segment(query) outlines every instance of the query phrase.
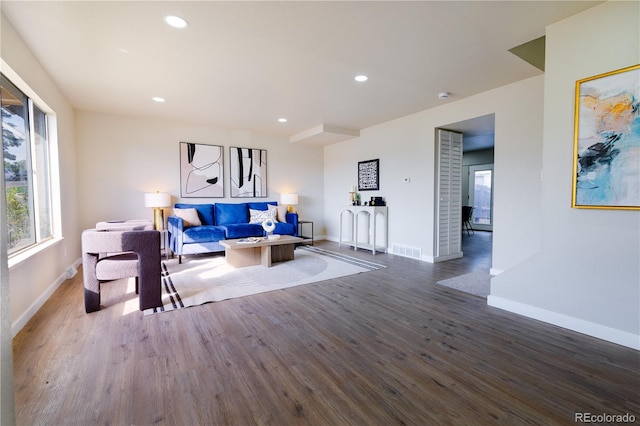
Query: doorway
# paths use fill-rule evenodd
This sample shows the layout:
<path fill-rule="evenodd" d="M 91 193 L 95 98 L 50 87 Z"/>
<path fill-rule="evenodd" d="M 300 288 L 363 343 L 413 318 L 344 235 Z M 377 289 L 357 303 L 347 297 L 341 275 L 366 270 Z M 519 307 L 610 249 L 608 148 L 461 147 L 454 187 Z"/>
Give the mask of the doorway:
<path fill-rule="evenodd" d="M 493 185 L 494 177 L 493 164 L 485 164 L 483 165 L 477 165 L 469 166 L 468 201 L 468 205 L 473 206 L 472 225 L 474 229 L 486 231 L 493 231 Z"/>
<path fill-rule="evenodd" d="M 463 134 L 462 189 L 461 205 L 476 205 L 476 199 L 483 202 L 478 205 L 478 214 L 474 213 L 472 225 L 478 232 L 475 239 L 473 234 L 460 233 L 460 241 L 463 257 L 476 255 L 482 257 L 490 266 L 492 254 L 492 234 L 494 219 L 493 195 L 494 189 L 494 174 L 493 170 L 495 137 L 495 114 L 490 114 L 470 119 L 441 126 L 444 129 Z M 466 174 L 475 176 L 476 171 L 480 172 L 482 186 L 489 188 L 480 189 L 477 195 L 475 191 L 475 179 L 470 183 L 471 179 L 467 179 Z M 440 224 L 436 222 L 436 232 L 440 232 Z"/>

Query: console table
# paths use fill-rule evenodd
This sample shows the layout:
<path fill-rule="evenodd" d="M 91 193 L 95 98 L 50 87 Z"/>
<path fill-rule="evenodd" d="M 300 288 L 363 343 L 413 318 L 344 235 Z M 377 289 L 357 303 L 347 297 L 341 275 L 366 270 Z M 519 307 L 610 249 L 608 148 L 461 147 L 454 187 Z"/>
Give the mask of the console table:
<path fill-rule="evenodd" d="M 339 247 L 343 244 L 353 246 L 355 251 L 359 248 L 370 249 L 374 255 L 379 251 L 385 252 L 388 244 L 388 231 L 387 206 L 345 206 L 340 213 L 340 224 Z M 368 238 L 367 242 L 363 242 L 359 241 L 359 226 L 360 220 L 368 219 Z M 351 235 L 343 236 L 343 224 L 351 223 Z M 383 236 L 378 235 L 377 225 L 379 215 L 382 221 Z M 347 217 L 345 221 L 345 214 Z"/>

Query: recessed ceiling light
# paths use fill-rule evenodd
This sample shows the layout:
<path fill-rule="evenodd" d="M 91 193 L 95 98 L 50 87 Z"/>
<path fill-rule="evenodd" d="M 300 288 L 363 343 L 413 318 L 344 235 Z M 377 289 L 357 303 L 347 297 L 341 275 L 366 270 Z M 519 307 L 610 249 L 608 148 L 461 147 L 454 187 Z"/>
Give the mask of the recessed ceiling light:
<path fill-rule="evenodd" d="M 358 75 L 354 77 L 355 81 L 362 82 L 364 82 L 368 80 L 368 76 L 364 75 Z"/>
<path fill-rule="evenodd" d="M 175 28 L 185 28 L 188 26 L 188 22 L 185 19 L 178 16 L 173 15 L 169 15 L 164 18 L 166 23 L 171 26 Z"/>
<path fill-rule="evenodd" d="M 284 118 L 278 118 L 278 122 L 282 123 L 286 123 L 287 121 L 287 119 L 283 117 Z"/>
<path fill-rule="evenodd" d="M 165 99 L 161 97 L 153 97 L 152 100 L 158 103 L 162 103 L 165 102 Z"/>

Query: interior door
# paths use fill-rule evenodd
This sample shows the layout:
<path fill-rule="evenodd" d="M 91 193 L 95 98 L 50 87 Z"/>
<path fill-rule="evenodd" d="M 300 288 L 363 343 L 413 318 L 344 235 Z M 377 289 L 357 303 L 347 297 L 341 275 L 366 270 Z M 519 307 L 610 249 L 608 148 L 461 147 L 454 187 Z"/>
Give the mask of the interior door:
<path fill-rule="evenodd" d="M 472 219 L 472 227 L 479 230 L 492 231 L 493 219 L 493 193 L 494 171 L 493 164 L 469 166 L 469 204 L 474 207 Z"/>
<path fill-rule="evenodd" d="M 438 140 L 436 146 L 438 163 L 437 167 L 436 198 L 436 234 L 435 261 L 441 261 L 462 257 L 461 243 L 462 175 L 462 134 L 438 129 Z"/>

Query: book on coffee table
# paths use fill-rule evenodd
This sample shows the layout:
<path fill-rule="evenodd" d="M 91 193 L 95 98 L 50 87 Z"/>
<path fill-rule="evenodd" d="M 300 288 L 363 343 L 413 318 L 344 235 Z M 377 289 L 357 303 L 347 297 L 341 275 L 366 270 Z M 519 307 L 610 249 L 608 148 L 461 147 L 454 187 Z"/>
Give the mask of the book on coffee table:
<path fill-rule="evenodd" d="M 243 238 L 238 240 L 237 242 L 240 244 L 250 244 L 259 242 L 263 240 L 263 238 L 257 237 L 251 237 L 247 238 Z"/>

